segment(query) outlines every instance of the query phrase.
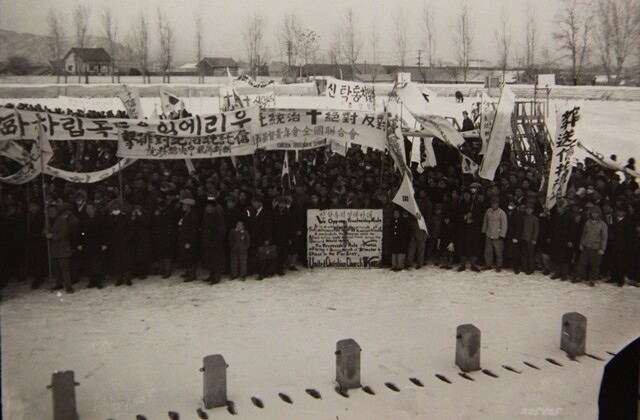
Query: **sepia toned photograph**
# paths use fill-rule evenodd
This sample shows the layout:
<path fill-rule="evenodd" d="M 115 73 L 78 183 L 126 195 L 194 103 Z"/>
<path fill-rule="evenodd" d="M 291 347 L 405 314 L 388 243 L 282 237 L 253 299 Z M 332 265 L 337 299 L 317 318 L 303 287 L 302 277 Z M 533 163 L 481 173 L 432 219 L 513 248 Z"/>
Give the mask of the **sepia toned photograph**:
<path fill-rule="evenodd" d="M 640 166 L 640 0 L 26 0 L 0 0 L 0 417 L 7 420 L 177 420 L 222 419 L 294 420 L 513 419 L 640 420 Z"/>

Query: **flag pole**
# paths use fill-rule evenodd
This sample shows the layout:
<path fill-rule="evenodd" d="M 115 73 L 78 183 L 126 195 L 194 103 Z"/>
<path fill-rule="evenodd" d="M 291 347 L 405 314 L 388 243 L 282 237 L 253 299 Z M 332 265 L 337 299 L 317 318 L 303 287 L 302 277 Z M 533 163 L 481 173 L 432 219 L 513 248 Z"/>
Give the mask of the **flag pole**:
<path fill-rule="evenodd" d="M 45 230 L 47 234 L 45 235 L 47 246 L 47 253 L 48 267 L 49 281 L 52 282 L 54 281 L 52 271 L 52 260 L 50 239 L 48 235 L 50 231 L 48 213 L 47 213 L 46 188 L 44 167 L 43 148 L 42 150 L 43 142 L 43 136 L 42 123 L 40 119 L 40 114 L 37 114 L 38 120 L 39 135 L 40 151 L 41 175 L 41 184 L 43 200 L 45 221 Z M 53 287 L 51 287 L 51 291 L 53 292 Z"/>

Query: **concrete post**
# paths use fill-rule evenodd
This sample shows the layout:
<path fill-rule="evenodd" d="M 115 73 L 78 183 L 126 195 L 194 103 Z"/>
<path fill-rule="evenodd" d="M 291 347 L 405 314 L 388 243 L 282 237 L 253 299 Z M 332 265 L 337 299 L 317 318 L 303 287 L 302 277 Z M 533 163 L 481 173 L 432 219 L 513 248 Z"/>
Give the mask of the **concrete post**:
<path fill-rule="evenodd" d="M 480 364 L 480 356 L 481 334 L 480 330 L 472 324 L 465 324 L 457 327 L 455 364 L 464 372 L 476 371 L 481 369 Z"/>
<path fill-rule="evenodd" d="M 361 365 L 360 360 L 361 348 L 354 339 L 345 339 L 337 342 L 336 359 L 336 380 L 341 390 L 347 390 L 353 388 L 357 388 L 361 387 L 360 376 Z"/>
<path fill-rule="evenodd" d="M 204 398 L 205 408 L 209 409 L 217 407 L 227 406 L 227 395 L 226 372 L 228 367 L 222 355 L 208 355 L 203 360 L 203 366 L 200 370 L 204 373 Z"/>
<path fill-rule="evenodd" d="M 561 344 L 560 348 L 567 353 L 570 358 L 574 358 L 586 354 L 586 335 L 587 321 L 586 317 L 579 313 L 574 312 L 564 314 L 562 318 L 561 339 Z"/>
<path fill-rule="evenodd" d="M 52 379 L 51 384 L 46 388 L 52 389 L 53 405 L 53 420 L 78 420 L 79 417 L 77 413 L 76 406 L 75 386 L 80 385 L 74 379 L 74 371 L 59 372 L 57 371 L 52 374 Z"/>

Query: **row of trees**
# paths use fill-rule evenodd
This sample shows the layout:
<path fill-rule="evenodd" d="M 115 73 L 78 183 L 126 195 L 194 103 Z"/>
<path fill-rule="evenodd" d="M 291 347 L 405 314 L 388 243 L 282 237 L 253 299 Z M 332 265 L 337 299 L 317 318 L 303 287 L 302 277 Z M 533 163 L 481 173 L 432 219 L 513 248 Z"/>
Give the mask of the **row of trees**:
<path fill-rule="evenodd" d="M 611 83 L 616 84 L 631 56 L 640 56 L 640 0 L 563 0 L 554 23 L 555 46 L 540 48 L 540 31 L 536 19 L 535 0 L 527 0 L 524 22 L 514 22 L 503 9 L 494 33 L 498 67 L 504 71 L 511 66 L 515 55 L 519 67 L 524 67 L 531 76 L 543 67 L 558 67 L 550 65 L 563 57 L 569 60 L 572 78 L 577 81 L 586 65 L 600 65 Z M 278 49 L 290 68 L 296 66 L 301 70 L 310 63 L 322 61 L 337 65 L 354 66 L 360 59 L 365 40 L 364 31 L 360 30 L 356 14 L 349 7 L 329 40 L 325 54 L 320 53 L 320 37 L 314 31 L 304 27 L 294 12 L 287 13 L 277 29 Z M 475 53 L 476 25 L 470 5 L 464 0 L 450 26 L 454 50 L 465 81 Z M 247 16 L 242 33 L 251 75 L 255 77 L 270 57 L 267 44 L 267 19 L 259 12 L 254 12 Z M 417 61 L 418 66 L 435 66 L 438 62 L 436 22 L 440 20 L 431 4 L 428 0 L 424 4 L 419 21 L 421 36 Z M 149 18 L 142 12 L 134 17 L 125 41 L 144 75 L 148 75 L 149 61 Z M 393 41 L 395 57 L 401 68 L 414 62 L 407 56 L 411 40 L 408 35 L 410 20 L 405 9 L 399 3 L 392 17 L 394 32 Z M 159 61 L 164 81 L 168 81 L 175 48 L 174 31 L 168 19 L 158 8 L 157 13 L 157 27 L 159 43 Z M 48 22 L 50 45 L 53 59 L 58 62 L 64 52 L 65 26 L 61 15 L 51 10 Z M 118 53 L 118 27 L 111 11 L 108 7 L 100 12 L 101 32 L 107 42 L 110 55 L 116 60 Z M 83 47 L 87 39 L 90 8 L 80 5 L 73 11 L 72 22 L 75 32 L 76 46 Z M 368 41 L 372 54 L 374 79 L 380 60 L 380 39 L 377 22 L 373 22 L 373 27 Z M 197 62 L 203 58 L 203 28 L 201 14 L 197 13 L 195 19 L 195 42 Z M 514 24 L 522 28 L 521 41 L 515 44 L 511 28 Z"/>
<path fill-rule="evenodd" d="M 61 61 L 68 47 L 83 48 L 87 46 L 91 9 L 85 5 L 78 5 L 74 10 L 71 23 L 75 33 L 75 42 L 67 46 L 66 23 L 62 13 L 51 8 L 47 17 L 48 38 L 51 57 L 56 66 L 56 72 L 58 83 L 60 79 Z M 149 47 L 150 23 L 146 14 L 141 12 L 133 18 L 129 31 L 124 38 L 124 43 L 131 52 L 141 71 L 145 82 L 149 81 L 149 68 L 150 60 Z M 170 72 L 175 50 L 175 38 L 173 28 L 169 20 L 158 7 L 157 12 L 157 25 L 159 44 L 159 62 L 163 77 L 163 82 L 169 82 Z M 119 58 L 118 38 L 119 29 L 111 8 L 105 8 L 99 12 L 99 18 L 101 34 L 105 40 L 107 50 L 113 61 L 112 63 L 114 70 Z M 114 72 L 112 70 L 112 82 L 116 81 Z M 78 82 L 82 76 L 78 72 Z"/>

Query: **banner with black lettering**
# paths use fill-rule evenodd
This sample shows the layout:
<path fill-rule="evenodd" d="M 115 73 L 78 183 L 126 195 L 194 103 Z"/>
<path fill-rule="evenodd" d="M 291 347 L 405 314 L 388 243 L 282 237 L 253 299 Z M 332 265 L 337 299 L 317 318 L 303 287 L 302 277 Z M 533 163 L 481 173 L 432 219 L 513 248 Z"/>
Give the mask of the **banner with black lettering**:
<path fill-rule="evenodd" d="M 125 129 L 118 128 L 119 132 L 118 156 L 132 158 L 159 159 L 210 158 L 218 157 L 247 155 L 253 153 L 255 149 L 255 143 L 252 135 L 258 118 L 258 108 L 254 107 L 224 113 L 205 116 L 197 115 L 189 118 L 174 120 L 149 121 L 147 127 L 141 127 L 138 123 Z"/>
<path fill-rule="evenodd" d="M 142 109 L 140 96 L 138 88 L 133 86 L 123 85 L 123 92 L 119 92 L 117 95 L 123 104 L 126 110 L 128 115 L 132 118 L 144 118 L 144 114 Z"/>
<path fill-rule="evenodd" d="M 340 268 L 375 268 L 380 266 L 382 254 L 382 210 L 362 209 L 334 209 L 330 210 L 307 210 L 307 228 L 308 242 L 307 255 L 309 268 L 335 267 Z"/>
<path fill-rule="evenodd" d="M 375 111 L 375 89 L 372 84 L 370 86 L 363 83 L 345 81 L 328 77 L 325 95 L 327 100 L 327 108 L 336 109 L 342 109 L 368 111 Z"/>
<path fill-rule="evenodd" d="M 386 143 L 386 121 L 384 113 L 380 113 L 357 111 L 342 111 L 307 109 L 274 109 L 260 111 L 256 137 L 256 145 L 267 150 L 302 150 L 325 146 L 332 141 L 355 143 L 378 150 L 384 150 Z"/>
<path fill-rule="evenodd" d="M 572 169 L 572 158 L 579 138 L 577 129 L 579 121 L 581 117 L 580 106 L 576 105 L 557 111 L 557 128 L 555 137 L 552 144 L 552 150 L 553 154 L 550 167 L 546 197 L 546 208 L 551 209 L 556 203 L 559 198 L 563 197 L 566 192 Z"/>

